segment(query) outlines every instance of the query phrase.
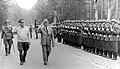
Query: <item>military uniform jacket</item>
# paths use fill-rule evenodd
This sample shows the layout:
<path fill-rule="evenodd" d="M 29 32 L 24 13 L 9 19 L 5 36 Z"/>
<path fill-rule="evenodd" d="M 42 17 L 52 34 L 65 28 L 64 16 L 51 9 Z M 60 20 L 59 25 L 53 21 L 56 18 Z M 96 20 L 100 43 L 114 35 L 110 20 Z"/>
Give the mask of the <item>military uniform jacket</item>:
<path fill-rule="evenodd" d="M 2 26 L 2 33 L 1 38 L 6 39 L 12 39 L 13 38 L 12 27 L 10 26 Z"/>

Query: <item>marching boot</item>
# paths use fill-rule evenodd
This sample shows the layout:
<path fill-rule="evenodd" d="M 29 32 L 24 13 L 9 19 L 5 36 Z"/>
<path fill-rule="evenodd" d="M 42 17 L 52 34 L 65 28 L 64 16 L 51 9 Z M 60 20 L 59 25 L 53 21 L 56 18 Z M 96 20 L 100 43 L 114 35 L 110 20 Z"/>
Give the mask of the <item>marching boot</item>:
<path fill-rule="evenodd" d="M 48 61 L 48 60 L 50 53 L 51 52 L 47 51 L 47 63 Z"/>
<path fill-rule="evenodd" d="M 5 48 L 6 56 L 8 56 L 8 50 L 9 49 Z"/>
<path fill-rule="evenodd" d="M 96 54 L 99 55 L 99 50 L 100 49 L 96 48 Z"/>
<path fill-rule="evenodd" d="M 90 53 L 92 53 L 92 47 L 90 47 Z"/>
<path fill-rule="evenodd" d="M 107 57 L 107 50 L 104 50 L 104 57 Z"/>
<path fill-rule="evenodd" d="M 100 49 L 100 56 L 104 55 L 103 54 L 103 49 Z"/>
<path fill-rule="evenodd" d="M 93 54 L 95 54 L 95 47 L 93 47 Z"/>
<path fill-rule="evenodd" d="M 11 47 L 12 46 L 9 46 L 9 52 L 8 52 L 10 55 Z"/>
<path fill-rule="evenodd" d="M 84 51 L 86 51 L 86 45 L 84 45 Z"/>
<path fill-rule="evenodd" d="M 117 60 L 117 52 L 113 52 L 113 60 Z"/>
<path fill-rule="evenodd" d="M 20 55 L 20 65 L 23 65 L 24 64 L 23 59 L 23 55 Z"/>
<path fill-rule="evenodd" d="M 112 58 L 112 52 L 110 51 L 108 51 L 109 58 Z"/>
<path fill-rule="evenodd" d="M 81 49 L 81 44 L 78 44 L 79 49 Z"/>

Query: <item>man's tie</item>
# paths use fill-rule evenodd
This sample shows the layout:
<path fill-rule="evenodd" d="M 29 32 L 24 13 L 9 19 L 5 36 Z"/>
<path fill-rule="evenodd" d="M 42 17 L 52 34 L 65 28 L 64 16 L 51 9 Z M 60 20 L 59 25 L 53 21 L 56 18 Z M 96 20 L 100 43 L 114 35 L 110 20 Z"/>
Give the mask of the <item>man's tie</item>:
<path fill-rule="evenodd" d="M 48 32 L 47 25 L 46 27 L 46 31 L 47 35 L 49 35 Z"/>

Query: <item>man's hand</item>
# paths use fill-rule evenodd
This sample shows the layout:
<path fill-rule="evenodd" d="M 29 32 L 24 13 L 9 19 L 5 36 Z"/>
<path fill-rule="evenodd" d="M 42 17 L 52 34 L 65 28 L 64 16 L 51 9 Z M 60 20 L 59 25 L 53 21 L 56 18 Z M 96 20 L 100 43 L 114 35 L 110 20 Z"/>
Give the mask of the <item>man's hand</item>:
<path fill-rule="evenodd" d="M 52 44 L 53 48 L 55 45 L 56 44 Z"/>
<path fill-rule="evenodd" d="M 31 45 L 31 42 L 28 42 L 29 45 Z"/>
<path fill-rule="evenodd" d="M 19 27 L 21 25 L 19 24 L 16 26 Z"/>

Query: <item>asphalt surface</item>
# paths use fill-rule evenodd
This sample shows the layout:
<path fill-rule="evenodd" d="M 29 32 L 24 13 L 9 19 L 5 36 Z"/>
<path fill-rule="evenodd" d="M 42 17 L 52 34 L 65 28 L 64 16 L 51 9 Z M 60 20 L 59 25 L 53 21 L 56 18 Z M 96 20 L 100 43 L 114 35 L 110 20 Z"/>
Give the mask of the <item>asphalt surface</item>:
<path fill-rule="evenodd" d="M 0 40 L 0 69 L 115 69 L 120 68 L 119 65 L 120 63 L 117 61 L 110 60 L 105 58 L 102 58 L 98 56 L 91 54 L 88 53 L 81 50 L 79 50 L 75 48 L 65 45 L 56 42 L 56 45 L 53 49 L 52 47 L 52 52 L 51 52 L 49 60 L 48 65 L 44 65 L 43 62 L 42 49 L 40 43 L 40 39 L 38 39 L 36 40 L 35 38 L 31 39 L 31 43 L 30 48 L 27 55 L 26 62 L 24 65 L 20 65 L 18 52 L 17 48 L 17 44 L 16 37 L 15 35 L 14 41 L 15 53 L 12 46 L 11 53 L 9 56 L 5 56 L 4 45 L 3 46 L 1 38 Z M 112 66 L 111 65 L 111 64 L 116 64 Z M 104 61 L 101 63 L 99 62 Z M 107 65 L 104 64 L 106 63 Z"/>

